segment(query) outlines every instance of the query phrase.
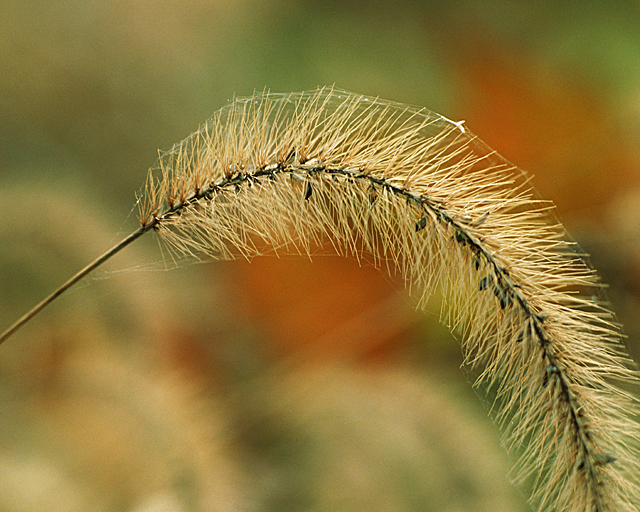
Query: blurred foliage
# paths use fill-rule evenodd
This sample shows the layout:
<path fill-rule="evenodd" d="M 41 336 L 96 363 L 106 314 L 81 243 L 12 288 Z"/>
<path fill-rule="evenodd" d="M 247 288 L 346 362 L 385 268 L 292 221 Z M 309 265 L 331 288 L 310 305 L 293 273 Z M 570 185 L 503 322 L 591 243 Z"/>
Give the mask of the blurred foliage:
<path fill-rule="evenodd" d="M 458 345 L 437 322 L 437 302 L 426 315 L 416 313 L 400 282 L 352 261 L 318 254 L 313 263 L 295 258 L 190 265 L 168 272 L 152 238 L 138 242 L 41 316 L 0 349 L 0 511 L 128 510 L 139 512 L 202 510 L 523 510 L 523 500 L 506 484 L 507 460 L 485 415 L 462 378 Z M 199 0 L 72 0 L 52 2 L 3 0 L 0 32 L 0 194 L 5 214 L 0 226 L 0 321 L 5 325 L 136 225 L 130 208 L 157 151 L 183 138 L 232 97 L 259 90 L 290 91 L 328 85 L 427 107 L 454 119 L 461 119 L 488 144 L 535 175 L 535 188 L 558 205 L 557 213 L 600 270 L 637 360 L 640 354 L 640 18 L 637 2 L 565 2 L 489 1 L 418 2 Z"/>

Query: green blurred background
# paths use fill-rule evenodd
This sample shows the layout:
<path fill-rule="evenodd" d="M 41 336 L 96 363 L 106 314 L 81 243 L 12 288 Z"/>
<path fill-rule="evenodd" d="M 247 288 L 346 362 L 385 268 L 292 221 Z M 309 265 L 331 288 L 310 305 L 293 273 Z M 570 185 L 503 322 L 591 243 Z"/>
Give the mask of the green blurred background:
<path fill-rule="evenodd" d="M 438 323 L 438 305 L 419 315 L 399 280 L 336 257 L 262 259 L 189 265 L 168 272 L 153 236 L 134 245 L 41 315 L 0 349 L 0 512 L 106 510 L 152 512 L 204 510 L 299 511 L 525 510 L 523 497 L 507 483 L 508 459 L 482 406 L 465 380 L 457 342 Z M 4 214 L 0 224 L 0 325 L 6 326 L 66 278 L 135 227 L 135 196 L 160 149 L 179 141 L 233 97 L 267 89 L 280 93 L 326 85 L 427 107 L 467 126 L 505 157 L 535 175 L 534 185 L 543 197 L 555 201 L 559 217 L 602 274 L 636 360 L 640 354 L 640 10 L 638 2 L 556 2 L 492 1 L 410 2 L 203 0 L 31 1 L 3 0 L 0 4 L 0 194 Z"/>

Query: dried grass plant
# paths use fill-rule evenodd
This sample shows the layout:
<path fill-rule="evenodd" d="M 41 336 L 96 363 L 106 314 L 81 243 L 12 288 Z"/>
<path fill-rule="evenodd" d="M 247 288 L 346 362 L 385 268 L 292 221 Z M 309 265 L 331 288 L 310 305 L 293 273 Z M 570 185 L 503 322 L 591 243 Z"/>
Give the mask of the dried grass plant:
<path fill-rule="evenodd" d="M 638 383 L 638 374 L 626 350 L 614 316 L 601 296 L 601 282 L 552 214 L 552 204 L 539 199 L 530 188 L 527 176 L 478 140 L 466 127 L 429 111 L 332 89 L 321 89 L 313 92 L 285 94 L 260 93 L 235 101 L 218 112 L 196 132 L 161 156 L 158 167 L 152 170 L 140 198 L 140 228 L 73 277 L 0 336 L 1 343 L 61 293 L 148 230 L 156 232 L 174 257 L 251 258 L 268 252 L 309 254 L 328 241 L 339 254 L 368 260 L 392 273 L 400 272 L 422 308 L 436 289 L 443 290 L 443 321 L 460 335 L 466 365 L 477 374 L 476 384 L 487 392 L 493 417 L 503 433 L 504 445 L 518 457 L 513 480 L 531 488 L 530 502 L 535 510 L 637 510 L 640 505 L 640 458 L 638 450 L 637 399 L 628 389 Z"/>

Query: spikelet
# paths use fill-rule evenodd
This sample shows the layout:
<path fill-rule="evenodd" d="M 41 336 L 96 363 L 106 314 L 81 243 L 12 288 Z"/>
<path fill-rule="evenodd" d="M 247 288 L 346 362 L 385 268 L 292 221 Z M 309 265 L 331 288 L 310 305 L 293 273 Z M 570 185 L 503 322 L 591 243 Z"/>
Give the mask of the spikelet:
<path fill-rule="evenodd" d="M 513 479 L 531 488 L 530 502 L 536 510 L 637 510 L 639 491 L 638 426 L 631 420 L 636 400 L 612 382 L 637 382 L 637 375 L 621 341 L 614 316 L 597 298 L 601 285 L 551 213 L 551 205 L 538 199 L 528 186 L 525 174 L 489 149 L 463 126 L 429 111 L 331 89 L 289 94 L 264 93 L 237 100 L 215 114 L 202 128 L 161 156 L 158 171 L 150 172 L 139 216 L 143 227 L 155 229 L 176 254 L 228 258 L 240 255 L 249 258 L 268 251 L 305 254 L 328 242 L 341 254 L 370 258 L 378 266 L 401 273 L 423 307 L 437 286 L 443 290 L 445 305 L 444 322 L 461 333 L 465 364 L 479 375 L 475 384 L 488 391 L 495 420 L 502 430 L 506 447 L 519 456 Z"/>
<path fill-rule="evenodd" d="M 614 316 L 599 296 L 602 285 L 552 214 L 552 205 L 535 197 L 525 174 L 488 148 L 464 127 L 430 111 L 332 89 L 321 90 L 289 94 L 258 93 L 247 99 L 237 99 L 217 113 L 199 130 L 160 157 L 158 168 L 151 171 L 140 200 L 140 228 L 67 281 L 0 336 L 0 344 L 70 286 L 143 234 L 154 229 L 177 257 L 250 258 L 267 252 L 309 254 L 316 248 L 330 243 L 340 255 L 368 258 L 390 272 L 400 272 L 423 308 L 436 288 L 443 290 L 443 321 L 460 335 L 466 366 L 477 375 L 476 385 L 485 390 L 507 449 L 517 456 L 513 479 L 531 490 L 530 502 L 535 510 L 579 511 L 640 510 L 640 465 L 638 425 L 632 420 L 638 400 L 627 389 L 638 384 L 638 374 L 624 346 Z"/>

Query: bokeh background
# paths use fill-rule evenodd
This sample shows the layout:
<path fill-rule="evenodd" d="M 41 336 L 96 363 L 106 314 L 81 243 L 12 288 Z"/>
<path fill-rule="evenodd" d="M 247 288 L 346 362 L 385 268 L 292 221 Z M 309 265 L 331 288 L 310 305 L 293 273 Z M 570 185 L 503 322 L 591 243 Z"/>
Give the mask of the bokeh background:
<path fill-rule="evenodd" d="M 168 272 L 155 239 L 140 240 L 52 306 L 0 349 L 0 512 L 47 511 L 523 511 L 525 498 L 508 484 L 509 460 L 500 447 L 499 437 L 461 370 L 458 343 L 438 322 L 438 301 L 424 314 L 416 311 L 401 282 L 357 262 L 326 255 L 309 260 L 293 257 L 186 265 Z M 504 156 L 535 175 L 534 184 L 542 196 L 557 203 L 557 214 L 600 271 L 635 358 L 640 359 L 640 11 L 637 1 L 425 1 L 167 0 L 4 0 L 0 1 L 0 323 L 3 328 L 86 263 L 136 227 L 135 195 L 161 149 L 183 138 L 233 97 L 267 89 L 280 93 L 327 85 L 429 108 L 465 124 Z"/>

